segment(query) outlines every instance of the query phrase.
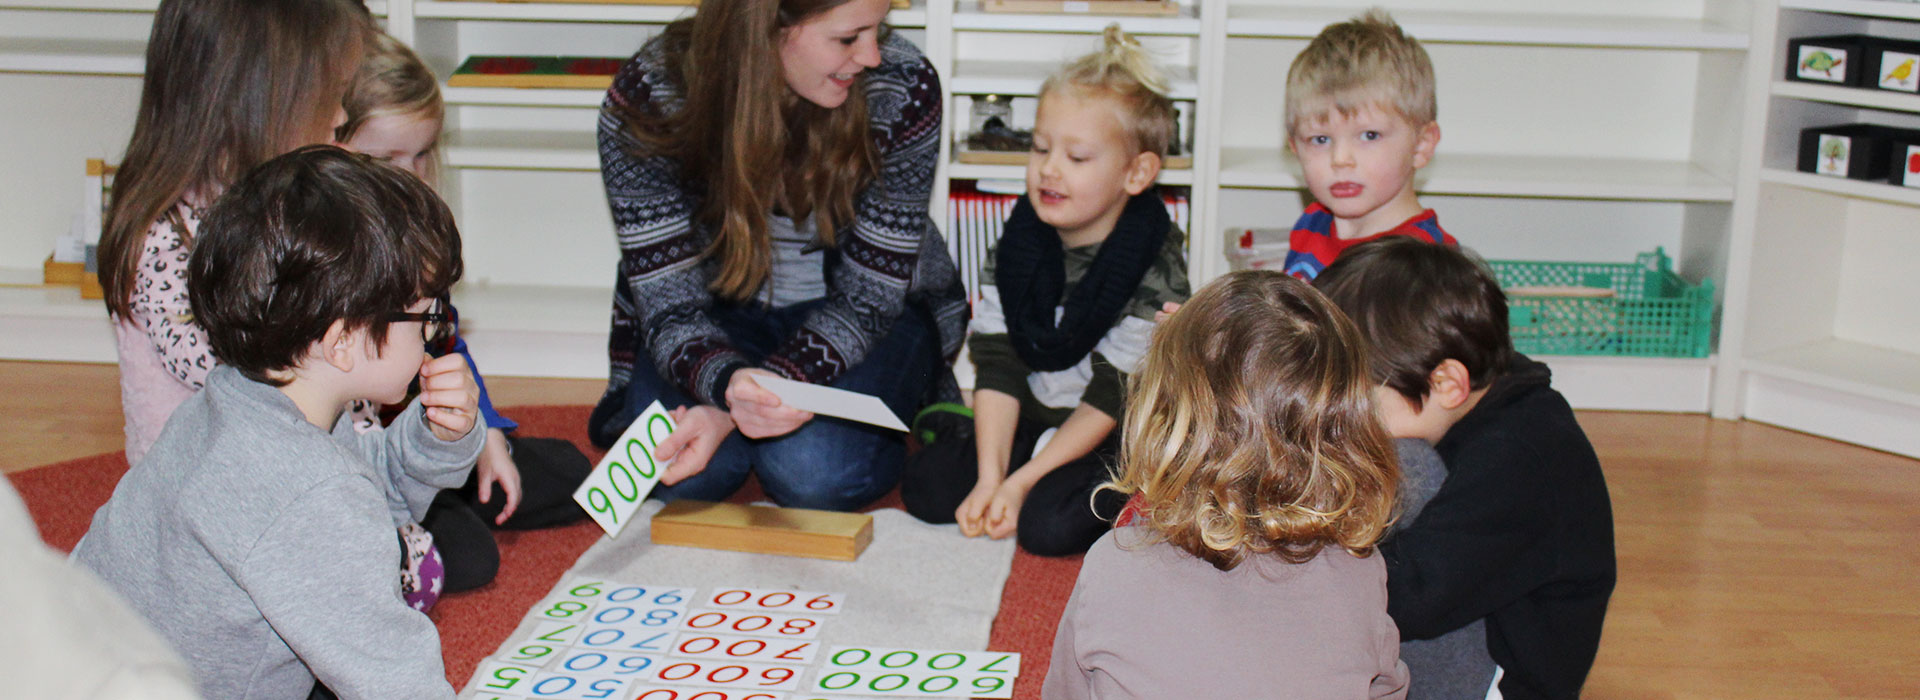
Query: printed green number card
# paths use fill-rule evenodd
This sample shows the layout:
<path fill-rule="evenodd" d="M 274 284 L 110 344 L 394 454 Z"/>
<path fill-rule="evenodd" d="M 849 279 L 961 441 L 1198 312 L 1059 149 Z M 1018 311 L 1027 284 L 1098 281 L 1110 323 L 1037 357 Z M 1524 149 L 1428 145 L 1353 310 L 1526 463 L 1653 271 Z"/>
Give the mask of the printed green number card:
<path fill-rule="evenodd" d="M 645 497 L 658 482 L 667 464 L 653 457 L 657 446 L 675 431 L 677 425 L 657 400 L 639 415 L 575 492 L 573 497 L 607 533 L 609 537 L 617 537 Z"/>

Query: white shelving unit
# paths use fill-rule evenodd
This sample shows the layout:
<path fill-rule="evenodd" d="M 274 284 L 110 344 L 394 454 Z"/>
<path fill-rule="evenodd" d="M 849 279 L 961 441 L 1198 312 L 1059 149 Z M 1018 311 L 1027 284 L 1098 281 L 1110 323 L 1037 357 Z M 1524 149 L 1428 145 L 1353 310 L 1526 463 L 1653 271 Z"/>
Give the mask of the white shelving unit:
<path fill-rule="evenodd" d="M 1572 0 L 1400 0 L 1387 4 L 1404 27 L 1426 44 L 1437 65 L 1443 134 L 1438 157 L 1418 180 L 1424 203 L 1437 209 L 1449 231 L 1487 257 L 1624 262 L 1655 245 L 1665 246 L 1688 278 L 1728 279 L 1738 217 L 1759 185 L 1742 176 L 1741 113 L 1759 99 L 1747 81 L 1755 20 L 1746 0 L 1623 0 L 1601 4 Z M 1192 276 L 1197 283 L 1225 272 L 1224 232 L 1237 226 L 1286 227 L 1305 204 L 1297 166 L 1281 147 L 1280 124 L 1285 65 L 1323 25 L 1358 14 L 1374 0 L 1188 0 L 1173 17 L 1140 17 L 986 13 L 972 0 L 921 0 L 891 13 L 888 22 L 921 46 L 942 76 L 947 131 L 931 214 L 942 222 L 954 181 L 1023 178 L 1020 166 L 962 164 L 951 160 L 974 95 L 1033 96 L 1044 77 L 1064 60 L 1093 48 L 1109 21 L 1138 36 L 1174 74 L 1174 98 L 1190 103 L 1193 168 L 1163 171 L 1162 183 L 1189 191 Z M 494 374 L 601 376 L 614 245 L 599 178 L 594 126 L 602 95 L 598 90 L 449 88 L 443 191 L 462 218 L 469 276 L 458 295 L 480 361 Z M 474 54 L 626 55 L 692 7 L 465 0 L 390 0 L 380 5 L 390 32 L 412 43 L 442 76 Z M 1576 406 L 1703 412 L 1716 392 L 1715 377 L 1736 358 L 1712 359 L 1546 358 Z M 133 43 L 34 63 L 7 63 L 55 31 L 0 29 L 0 85 L 12 74 L 36 80 L 95 81 L 81 56 L 137 57 L 145 31 L 119 36 L 80 35 L 84 20 L 149 17 L 156 0 L 0 0 L 0 13 L 46 15 L 75 38 Z M 1917 110 L 1889 97 L 1823 93 L 1818 87 L 1766 83 L 1761 92 L 1846 110 Z M 22 268 L 45 255 L 40 233 L 6 232 L 0 267 Z M 110 337 L 40 355 L 75 359 L 112 357 Z M 72 324 L 71 309 L 43 300 L 0 298 L 0 315 L 45 306 Z M 1885 17 L 1883 2 L 1822 0 L 1829 12 Z M 105 113 L 126 121 L 102 156 L 117 157 L 133 112 L 130 106 Z M 1905 194 L 1856 195 L 1841 191 L 1821 196 L 1905 202 Z M 1767 171 L 1769 187 L 1805 188 L 1773 181 L 1799 173 Z M 0 343 L 0 354 L 31 355 Z"/>
<path fill-rule="evenodd" d="M 1756 64 L 1748 76 L 1746 157 L 1756 164 L 1737 185 L 1730 281 L 1722 331 L 1722 354 L 1731 356 L 1732 377 L 1718 388 L 1717 415 L 1740 416 L 1912 456 L 1920 454 L 1920 314 L 1906 301 L 1920 290 L 1908 268 L 1920 255 L 1920 241 L 1912 223 L 1920 212 L 1920 189 L 1797 172 L 1797 144 L 1801 129 L 1855 121 L 1920 127 L 1920 96 L 1863 88 L 1830 87 L 1782 80 L 1787 42 L 1794 37 L 1844 33 L 1920 39 L 1920 4 L 1875 0 L 1780 0 L 1759 11 L 1753 24 Z"/>
<path fill-rule="evenodd" d="M 0 72 L 24 73 L 138 76 L 144 72 L 145 42 L 54 38 L 0 38 Z"/>
<path fill-rule="evenodd" d="M 1435 160 L 1416 177 L 1416 188 L 1450 233 L 1488 258 L 1625 262 L 1656 244 L 1675 254 L 1684 277 L 1722 280 L 1738 163 L 1737 139 L 1725 125 L 1736 124 L 1748 42 L 1748 9 L 1743 2 L 1577 4 L 1470 0 L 1389 5 L 1397 22 L 1425 45 L 1436 67 L 1442 138 Z M 1200 219 L 1203 234 L 1242 228 L 1286 228 L 1305 205 L 1300 169 L 1283 145 L 1284 68 L 1325 24 L 1354 16 L 1370 3 L 1333 1 L 1306 8 L 1293 3 L 1228 0 L 1210 60 L 1223 65 L 1214 93 L 1245 97 L 1205 113 L 1201 126 L 1218 142 L 1215 194 Z M 1558 386 L 1577 407 L 1706 411 L 1720 360 L 1546 356 Z"/>

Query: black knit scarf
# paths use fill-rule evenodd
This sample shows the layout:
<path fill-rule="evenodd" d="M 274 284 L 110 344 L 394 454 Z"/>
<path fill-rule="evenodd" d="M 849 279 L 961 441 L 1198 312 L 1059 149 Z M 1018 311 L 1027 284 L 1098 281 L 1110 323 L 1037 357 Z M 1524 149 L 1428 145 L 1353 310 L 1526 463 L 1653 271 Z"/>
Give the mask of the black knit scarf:
<path fill-rule="evenodd" d="M 1062 371 L 1077 365 L 1120 318 L 1165 243 L 1172 222 L 1155 187 L 1130 198 L 1112 232 L 1101 245 L 1084 276 L 1064 300 L 1065 276 L 1062 242 L 1056 230 L 1038 219 L 1028 198 L 1023 195 L 1015 205 L 997 247 L 995 281 L 1005 313 L 1012 347 L 1026 364 L 1038 372 Z M 1064 303 L 1064 312 L 1056 322 L 1055 309 Z"/>

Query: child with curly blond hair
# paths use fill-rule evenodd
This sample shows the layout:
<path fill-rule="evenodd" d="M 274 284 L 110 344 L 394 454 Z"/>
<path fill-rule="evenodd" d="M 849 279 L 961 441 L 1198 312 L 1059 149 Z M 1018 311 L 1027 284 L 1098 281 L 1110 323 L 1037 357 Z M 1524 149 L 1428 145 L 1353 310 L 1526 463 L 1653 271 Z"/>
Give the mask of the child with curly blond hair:
<path fill-rule="evenodd" d="M 1158 327 L 1128 399 L 1118 476 L 1104 488 L 1133 498 L 1117 527 L 1092 544 L 1059 627 L 1043 695 L 1048 698 L 1183 697 L 1405 698 L 1409 676 L 1398 656 L 1399 632 L 1387 612 L 1386 567 L 1373 549 L 1392 521 L 1399 478 L 1392 443 L 1375 414 L 1366 346 L 1355 326 L 1318 291 L 1277 271 L 1248 270 L 1212 282 Z"/>

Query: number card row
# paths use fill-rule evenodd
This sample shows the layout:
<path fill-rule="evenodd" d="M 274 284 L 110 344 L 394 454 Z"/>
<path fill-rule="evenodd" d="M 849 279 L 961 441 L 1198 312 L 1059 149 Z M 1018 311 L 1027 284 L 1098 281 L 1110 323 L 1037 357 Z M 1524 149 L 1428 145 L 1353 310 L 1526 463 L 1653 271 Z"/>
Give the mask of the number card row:
<path fill-rule="evenodd" d="M 795 612 L 813 615 L 836 614 L 844 604 L 844 594 L 838 593 L 775 589 L 723 588 L 699 599 L 699 607 L 732 610 L 751 610 L 765 612 Z M 641 607 L 682 607 L 694 589 L 683 587 L 652 587 L 619 584 L 585 577 L 576 577 L 567 582 L 564 594 L 555 598 L 573 599 L 591 604 L 610 603 Z"/>
<path fill-rule="evenodd" d="M 1020 654 L 1000 652 L 967 652 L 835 646 L 809 687 L 811 691 L 865 695 L 994 698 L 1011 698 L 1013 680 L 1019 673 Z"/>
<path fill-rule="evenodd" d="M 481 694 L 510 694 L 514 697 L 535 699 L 556 698 L 562 700 L 624 700 L 638 694 L 631 689 L 661 686 L 700 686 L 740 692 L 794 691 L 799 688 L 806 667 L 762 663 L 699 659 L 666 659 L 637 655 L 585 652 L 567 657 L 556 670 L 543 671 L 536 667 L 498 661 L 483 663 L 478 676 Z"/>
<path fill-rule="evenodd" d="M 598 630 L 579 637 L 580 644 L 569 643 L 566 625 L 545 634 L 539 634 L 509 649 L 499 659 L 508 663 L 544 669 L 555 663 L 569 671 L 587 671 L 577 659 L 590 655 L 603 659 L 676 657 L 806 665 L 812 664 L 818 658 L 819 646 L 815 640 L 782 640 L 745 636 L 685 633 L 656 633 L 629 644 L 622 630 Z M 646 665 L 642 664 L 630 671 L 643 670 Z"/>

